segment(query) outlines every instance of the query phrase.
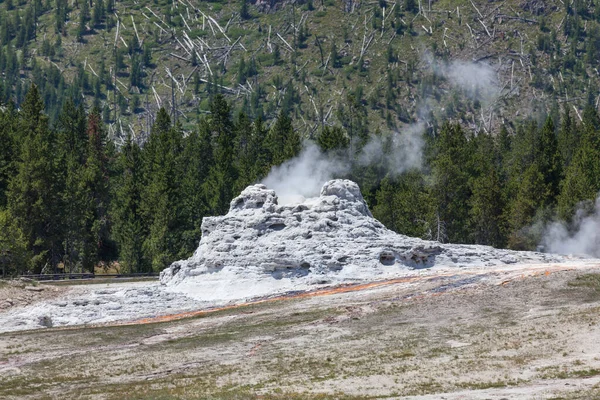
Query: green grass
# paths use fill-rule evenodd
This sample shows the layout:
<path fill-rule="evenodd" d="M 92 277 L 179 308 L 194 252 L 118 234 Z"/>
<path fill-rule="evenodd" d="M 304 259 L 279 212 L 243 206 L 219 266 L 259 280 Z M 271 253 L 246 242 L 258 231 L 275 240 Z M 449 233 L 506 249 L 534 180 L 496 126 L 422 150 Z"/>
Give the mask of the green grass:
<path fill-rule="evenodd" d="M 600 274 L 596 273 L 592 274 L 587 274 L 577 277 L 574 281 L 569 282 L 569 286 L 574 287 L 582 287 L 591 289 L 595 292 L 600 294 Z"/>

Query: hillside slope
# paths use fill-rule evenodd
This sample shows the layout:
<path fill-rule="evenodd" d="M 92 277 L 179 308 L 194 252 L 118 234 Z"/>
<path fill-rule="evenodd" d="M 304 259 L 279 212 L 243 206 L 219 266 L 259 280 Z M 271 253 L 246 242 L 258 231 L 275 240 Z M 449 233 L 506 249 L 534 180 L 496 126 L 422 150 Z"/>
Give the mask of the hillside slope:
<path fill-rule="evenodd" d="M 222 91 L 250 116 L 271 119 L 281 110 L 293 113 L 296 128 L 312 138 L 325 125 L 342 124 L 350 135 L 356 130 L 392 130 L 419 120 L 433 124 L 433 117 L 456 120 L 473 129 L 495 131 L 499 122 L 543 114 L 565 102 L 579 110 L 589 101 L 596 102 L 598 71 L 594 67 L 600 51 L 599 8 L 591 1 L 574 1 L 571 7 L 532 0 L 486 1 L 365 1 L 337 0 L 246 3 L 228 0 L 205 2 L 189 0 L 168 1 L 102 0 L 86 2 L 5 0 L 0 6 L 0 70 L 3 74 L 1 101 L 21 101 L 30 79 L 41 86 L 50 115 L 55 117 L 67 96 L 101 108 L 111 133 L 120 136 L 125 132 L 146 133 L 160 105 L 170 110 L 185 127 L 191 127 L 199 114 L 206 113 L 211 95 Z"/>

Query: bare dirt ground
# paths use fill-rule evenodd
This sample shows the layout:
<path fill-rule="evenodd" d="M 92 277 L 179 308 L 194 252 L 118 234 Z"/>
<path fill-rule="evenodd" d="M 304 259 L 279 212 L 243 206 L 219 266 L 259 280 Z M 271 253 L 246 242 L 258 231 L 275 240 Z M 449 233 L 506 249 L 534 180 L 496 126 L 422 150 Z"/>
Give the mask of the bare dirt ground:
<path fill-rule="evenodd" d="M 589 263 L 575 267 L 556 265 L 516 268 L 509 271 L 463 271 L 418 277 L 352 291 L 344 290 L 298 296 L 206 313 L 189 318 L 111 326 L 57 328 L 0 334 L 0 399 L 68 398 L 73 399 L 241 399 L 254 398 L 299 399 L 308 398 L 331 399 L 394 398 L 427 399 L 600 399 L 600 264 Z"/>
<path fill-rule="evenodd" d="M 30 280 L 18 279 L 20 280 L 12 280 L 8 281 L 0 280 L 0 312 L 8 310 L 14 307 L 18 307 L 30 305 L 40 301 L 44 301 L 59 297 L 65 294 L 70 289 L 67 287 L 57 287 L 46 285 L 41 285 Z"/>

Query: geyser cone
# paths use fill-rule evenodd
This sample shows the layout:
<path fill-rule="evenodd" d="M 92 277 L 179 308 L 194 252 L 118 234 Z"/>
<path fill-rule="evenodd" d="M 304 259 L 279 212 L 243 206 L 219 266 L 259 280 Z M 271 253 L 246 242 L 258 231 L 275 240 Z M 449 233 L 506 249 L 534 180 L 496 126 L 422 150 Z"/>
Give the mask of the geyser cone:
<path fill-rule="evenodd" d="M 316 285 L 362 282 L 408 275 L 416 269 L 470 265 L 484 266 L 520 262 L 545 262 L 559 260 L 558 256 L 537 253 L 500 250 L 485 246 L 447 245 L 397 234 L 387 229 L 372 216 L 357 184 L 349 180 L 331 180 L 322 187 L 320 196 L 295 205 L 279 205 L 276 193 L 262 184 L 250 186 L 231 202 L 229 213 L 223 216 L 203 218 L 202 237 L 199 247 L 190 259 L 176 262 L 161 273 L 161 282 L 175 291 L 181 291 L 200 299 L 210 301 L 227 301 L 310 288 Z"/>

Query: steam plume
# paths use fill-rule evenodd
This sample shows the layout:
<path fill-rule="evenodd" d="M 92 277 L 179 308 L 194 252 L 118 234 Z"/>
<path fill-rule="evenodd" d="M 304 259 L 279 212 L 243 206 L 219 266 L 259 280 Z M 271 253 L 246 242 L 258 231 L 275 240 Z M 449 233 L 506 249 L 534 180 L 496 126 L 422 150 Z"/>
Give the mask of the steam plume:
<path fill-rule="evenodd" d="M 589 214 L 586 213 L 583 207 L 579 207 L 576 213 L 574 224 L 574 231 L 570 232 L 564 224 L 560 222 L 555 222 L 549 225 L 547 228 L 542 242 L 548 251 L 554 253 L 565 254 L 586 255 L 594 257 L 600 257 L 600 194 L 596 199 L 593 212 Z"/>
<path fill-rule="evenodd" d="M 347 172 L 347 166 L 339 160 L 335 159 L 328 159 L 320 150 L 316 144 L 306 142 L 304 148 L 298 156 L 272 168 L 269 175 L 261 182 L 271 189 L 275 190 L 281 204 L 289 204 L 301 202 L 306 198 L 318 196 L 323 183 L 342 173 Z"/>
<path fill-rule="evenodd" d="M 316 144 L 306 142 L 300 154 L 296 157 L 272 168 L 269 175 L 261 182 L 277 192 L 280 204 L 291 204 L 301 202 L 306 198 L 318 196 L 322 185 L 328 180 L 346 175 L 350 172 L 350 162 L 346 159 L 324 154 Z M 389 136 L 373 136 L 356 157 L 360 166 L 367 166 L 377 163 L 382 163 L 386 171 L 393 174 L 399 174 L 413 168 L 420 168 L 421 164 L 424 141 L 422 136 L 424 125 L 420 123 L 408 127 L 400 133 L 393 133 Z"/>

